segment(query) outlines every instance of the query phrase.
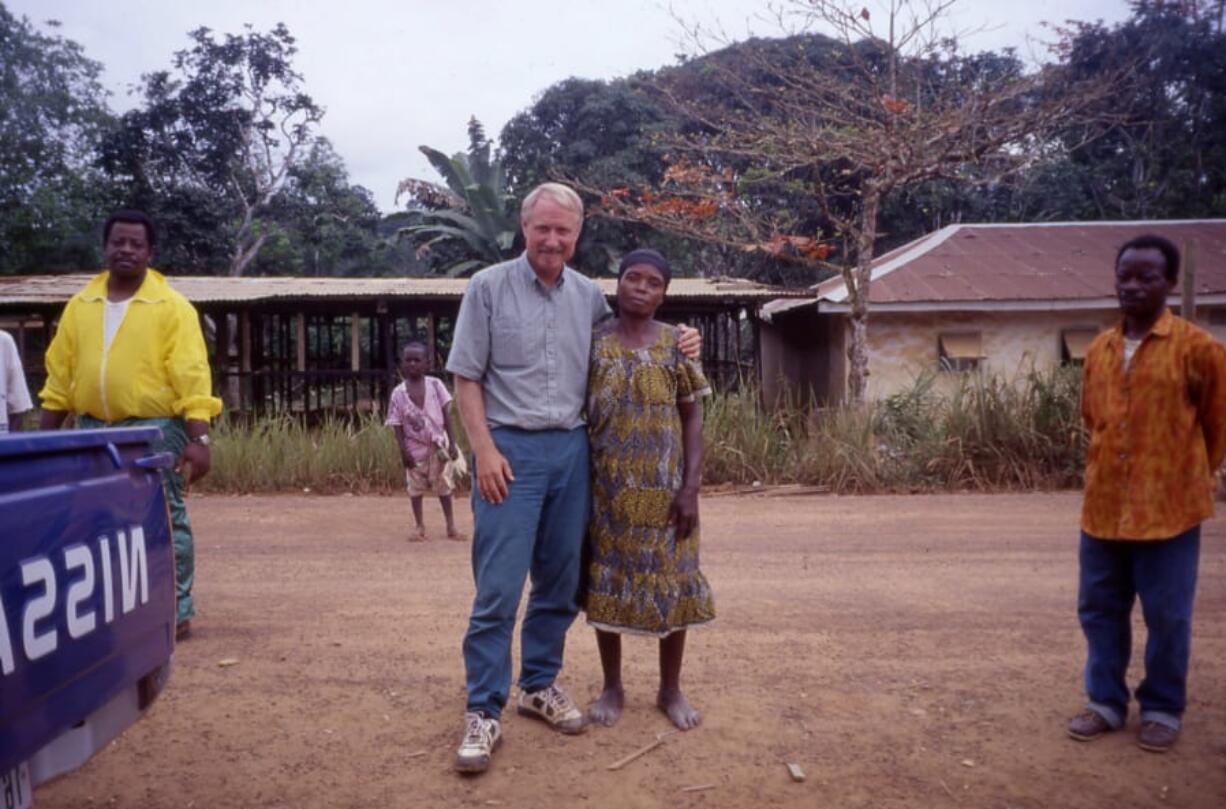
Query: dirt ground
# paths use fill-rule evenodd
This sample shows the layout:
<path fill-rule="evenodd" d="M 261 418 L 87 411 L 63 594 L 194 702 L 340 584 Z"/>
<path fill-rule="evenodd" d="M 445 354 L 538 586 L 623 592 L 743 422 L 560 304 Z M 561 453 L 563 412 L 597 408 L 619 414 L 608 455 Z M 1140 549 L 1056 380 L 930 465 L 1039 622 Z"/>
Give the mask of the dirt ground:
<path fill-rule="evenodd" d="M 39 790 L 38 807 L 671 807 L 805 806 L 810 807 L 1224 807 L 1226 796 L 1226 518 L 1206 525 L 1195 623 L 1189 706 L 1182 740 L 1168 756 L 1145 753 L 1134 745 L 1135 713 L 1127 730 L 1088 745 L 1066 739 L 1063 724 L 1084 703 L 1080 686 L 1084 647 L 1075 616 L 1077 494 L 1036 495 L 871 497 L 728 495 L 703 499 L 703 566 L 716 594 L 718 620 L 690 637 L 683 683 L 706 717 L 701 729 L 665 738 L 665 744 L 616 773 L 606 768 L 670 727 L 653 705 L 656 671 L 655 641 L 632 637 L 626 647 L 628 707 L 619 726 L 568 738 L 507 712 L 504 744 L 485 776 L 461 779 L 450 770 L 464 703 L 460 645 L 472 593 L 467 542 L 405 542 L 408 502 L 394 497 L 196 497 L 189 503 L 197 532 L 197 620 L 193 637 L 179 647 L 169 688 L 145 718 L 80 770 Z M 580 619 L 572 629 L 561 682 L 586 703 L 598 693 L 599 668 L 593 635 Z M 808 776 L 802 784 L 790 781 L 784 762 L 797 762 Z M 441 527 L 437 504 L 427 502 L 427 520 Z"/>

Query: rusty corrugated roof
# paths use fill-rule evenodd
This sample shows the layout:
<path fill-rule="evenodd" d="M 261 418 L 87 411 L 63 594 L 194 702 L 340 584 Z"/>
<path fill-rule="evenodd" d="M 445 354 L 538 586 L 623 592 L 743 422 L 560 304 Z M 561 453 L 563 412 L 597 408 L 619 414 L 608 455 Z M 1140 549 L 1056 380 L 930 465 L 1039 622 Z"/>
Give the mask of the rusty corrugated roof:
<path fill-rule="evenodd" d="M 1118 246 L 1135 236 L 1150 232 L 1165 236 L 1181 247 L 1194 240 L 1197 244 L 1196 285 L 1198 294 L 1226 293 L 1226 220 L 1195 220 L 951 225 L 886 254 L 874 264 L 870 305 L 894 304 L 1100 300 L 1115 298 L 1112 269 Z M 834 304 L 845 303 L 846 291 L 841 278 L 833 278 L 817 287 L 817 299 Z"/>
<path fill-rule="evenodd" d="M 308 300 L 331 299 L 357 300 L 410 299 L 459 301 L 467 285 L 467 279 L 437 278 L 341 278 L 169 276 L 171 285 L 194 303 L 249 303 L 274 300 Z M 668 289 L 669 301 L 722 301 L 752 304 L 784 297 L 808 297 L 808 291 L 774 287 L 740 279 L 703 279 L 679 278 L 673 280 Z M 30 276 L 0 276 L 0 304 L 48 304 L 63 303 L 88 282 L 92 274 Z M 608 296 L 615 295 L 616 279 L 596 279 Z"/>

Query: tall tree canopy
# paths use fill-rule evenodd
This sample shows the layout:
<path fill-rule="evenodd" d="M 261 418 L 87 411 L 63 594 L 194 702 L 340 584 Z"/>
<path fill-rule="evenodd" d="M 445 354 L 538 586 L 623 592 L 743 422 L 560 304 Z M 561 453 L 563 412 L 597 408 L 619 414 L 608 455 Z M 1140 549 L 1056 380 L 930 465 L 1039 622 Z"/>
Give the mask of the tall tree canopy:
<path fill-rule="evenodd" d="M 244 34 L 218 36 L 205 27 L 191 32 L 192 46 L 174 54 L 174 71 L 159 71 L 144 77 L 144 106 L 126 114 L 105 145 L 102 166 L 124 184 L 128 202 L 151 211 L 166 228 L 161 261 L 195 271 L 223 271 L 241 276 L 272 235 L 269 216 L 293 169 L 309 155 L 323 111 L 302 88 L 302 76 L 294 70 L 295 40 L 281 23 L 265 34 L 248 27 Z"/>
<path fill-rule="evenodd" d="M 1072 124 L 1061 135 L 1066 152 L 1029 177 L 1046 193 L 1028 195 L 1018 215 L 1032 219 L 1125 219 L 1209 217 L 1226 215 L 1226 36 L 1223 32 L 1224 0 L 1173 2 L 1136 1 L 1132 18 L 1109 29 L 1101 24 L 1071 23 L 1065 29 L 1064 61 L 1070 74 L 1082 81 L 1126 68 L 1131 76 L 1113 94 L 1099 101 L 1099 110 L 1112 124 L 1096 138 L 1086 138 L 1085 125 Z"/>
<path fill-rule="evenodd" d="M 21 272 L 59 272 L 96 262 L 95 230 L 98 213 L 106 207 L 105 182 L 92 168 L 100 135 L 112 118 L 99 79 L 101 64 L 87 58 L 78 44 L 55 34 L 40 33 L 26 18 L 16 18 L 0 3 L 0 275 Z"/>

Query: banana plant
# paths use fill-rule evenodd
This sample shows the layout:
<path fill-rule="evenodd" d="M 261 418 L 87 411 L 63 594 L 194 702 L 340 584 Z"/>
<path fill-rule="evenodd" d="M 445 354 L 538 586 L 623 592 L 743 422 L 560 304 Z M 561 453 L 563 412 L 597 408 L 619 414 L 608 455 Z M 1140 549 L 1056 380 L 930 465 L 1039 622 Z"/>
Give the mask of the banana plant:
<path fill-rule="evenodd" d="M 442 183 L 407 178 L 399 184 L 397 195 L 408 194 L 417 204 L 409 209 L 418 216 L 417 223 L 397 230 L 397 238 L 408 238 L 415 244 L 419 255 L 430 253 L 437 245 L 450 244 L 454 246 L 440 272 L 452 278 L 467 275 L 483 267 L 511 258 L 513 245 L 518 228 L 513 199 L 505 192 L 505 180 L 500 160 L 491 154 L 491 142 L 486 138 L 479 122 L 475 118 L 469 121 L 469 148 L 451 157 L 426 145 L 419 148 L 442 178 Z"/>

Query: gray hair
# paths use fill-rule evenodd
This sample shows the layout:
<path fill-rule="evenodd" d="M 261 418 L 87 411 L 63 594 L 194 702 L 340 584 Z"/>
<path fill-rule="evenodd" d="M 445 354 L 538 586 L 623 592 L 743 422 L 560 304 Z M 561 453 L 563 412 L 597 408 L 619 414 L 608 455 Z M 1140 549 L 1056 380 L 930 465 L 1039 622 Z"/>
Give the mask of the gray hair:
<path fill-rule="evenodd" d="M 584 211 L 582 200 L 574 190 L 564 184 L 553 182 L 548 182 L 537 186 L 526 196 L 521 206 L 521 223 L 526 221 L 533 208 L 544 197 L 548 198 L 557 204 L 574 212 L 581 224 L 583 219 Z"/>

